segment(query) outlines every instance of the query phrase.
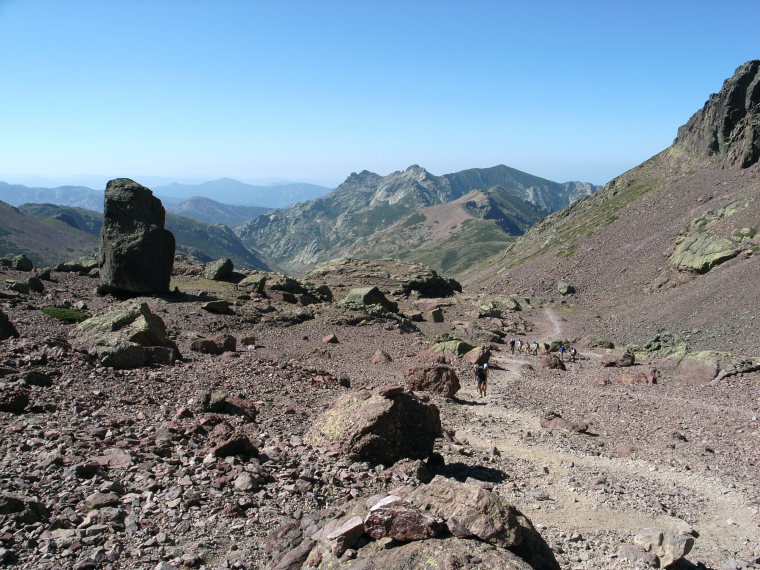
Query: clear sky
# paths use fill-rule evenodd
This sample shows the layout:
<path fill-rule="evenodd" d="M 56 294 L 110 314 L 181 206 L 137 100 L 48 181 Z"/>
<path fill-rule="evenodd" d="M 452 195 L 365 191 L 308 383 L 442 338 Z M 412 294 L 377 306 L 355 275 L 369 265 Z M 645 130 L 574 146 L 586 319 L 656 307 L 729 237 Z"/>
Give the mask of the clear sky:
<path fill-rule="evenodd" d="M 602 1 L 372 0 L 150 0 L 0 0 L 0 181 L 28 184 L 34 176 L 85 183 L 85 173 L 108 179 L 119 176 L 206 180 L 226 176 L 250 182 L 270 178 L 337 184 L 353 171 L 369 170 L 385 175 L 416 163 L 436 174 L 503 164 L 556 181 L 581 180 L 601 184 L 670 145 L 678 129 L 743 62 L 760 57 L 760 0 L 606 0 Z"/>

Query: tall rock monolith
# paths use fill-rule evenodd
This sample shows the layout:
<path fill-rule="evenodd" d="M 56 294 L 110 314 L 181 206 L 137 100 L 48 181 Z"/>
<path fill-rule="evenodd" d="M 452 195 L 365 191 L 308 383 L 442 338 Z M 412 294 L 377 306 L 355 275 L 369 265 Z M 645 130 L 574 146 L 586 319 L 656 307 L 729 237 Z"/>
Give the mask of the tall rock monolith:
<path fill-rule="evenodd" d="M 175 240 L 173 234 L 164 228 L 165 210 L 160 200 L 154 196 L 151 190 L 127 178 L 118 178 L 108 182 L 105 190 L 104 211 L 99 262 L 101 283 L 98 292 L 136 295 L 168 292 L 175 251 Z"/>

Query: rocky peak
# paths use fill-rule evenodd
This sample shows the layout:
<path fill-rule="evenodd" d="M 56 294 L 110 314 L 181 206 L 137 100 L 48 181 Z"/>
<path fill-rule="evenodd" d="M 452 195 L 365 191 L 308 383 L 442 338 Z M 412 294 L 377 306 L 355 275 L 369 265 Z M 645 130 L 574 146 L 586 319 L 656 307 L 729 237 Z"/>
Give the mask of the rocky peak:
<path fill-rule="evenodd" d="M 678 135 L 674 142 L 671 152 L 675 151 L 676 156 L 684 153 L 690 158 L 714 161 L 726 166 L 745 168 L 755 165 L 760 157 L 760 60 L 754 60 L 746 63 L 738 68 L 733 76 L 725 81 L 720 92 L 711 96 L 702 109 L 692 116 L 690 120 L 678 130 Z"/>

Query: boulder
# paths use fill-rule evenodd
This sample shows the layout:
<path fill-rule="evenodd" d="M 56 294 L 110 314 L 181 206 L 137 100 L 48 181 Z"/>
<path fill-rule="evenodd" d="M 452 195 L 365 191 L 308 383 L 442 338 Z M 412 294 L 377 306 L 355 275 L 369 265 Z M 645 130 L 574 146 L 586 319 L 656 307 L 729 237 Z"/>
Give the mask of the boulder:
<path fill-rule="evenodd" d="M 731 240 L 719 237 L 706 232 L 695 232 L 682 238 L 670 258 L 671 265 L 681 271 L 691 271 L 702 274 L 707 272 L 714 267 L 738 255 L 740 250 Z"/>
<path fill-rule="evenodd" d="M 372 506 L 364 522 L 364 531 L 375 540 L 387 537 L 400 541 L 405 541 L 421 540 L 437 536 L 445 527 L 444 520 L 420 509 L 397 496 L 391 495 Z"/>
<path fill-rule="evenodd" d="M 0 310 L 0 340 L 4 340 L 13 337 L 19 337 L 19 333 L 13 324 L 2 310 Z"/>
<path fill-rule="evenodd" d="M 497 547 L 509 549 L 518 554 L 528 562 L 532 568 L 559 568 L 551 550 L 535 529 L 527 517 L 497 494 L 478 486 L 460 482 L 437 475 L 430 484 L 419 486 L 404 498 L 412 504 L 428 512 L 445 520 L 448 528 L 452 535 L 458 538 L 474 538 Z"/>
<path fill-rule="evenodd" d="M 175 240 L 173 234 L 164 228 L 165 212 L 160 200 L 147 188 L 127 178 L 110 180 L 106 186 L 99 258 L 100 292 L 136 295 L 159 293 L 168 293 L 175 252 Z"/>
<path fill-rule="evenodd" d="M 191 342 L 190 349 L 191 351 L 206 354 L 219 355 L 223 352 L 220 346 L 217 345 L 213 340 L 209 339 L 196 339 Z"/>
<path fill-rule="evenodd" d="M 21 524 L 33 524 L 45 521 L 49 519 L 50 513 L 46 507 L 37 500 L 21 494 L 3 491 L 5 492 L 0 492 L 0 520 L 7 517 Z"/>
<path fill-rule="evenodd" d="M 99 260 L 97 256 L 92 255 L 90 256 L 84 256 L 67 261 L 60 264 L 56 267 L 56 271 L 63 272 L 77 272 L 83 274 L 87 274 L 99 267 Z"/>
<path fill-rule="evenodd" d="M 38 277 L 32 276 L 34 277 L 30 277 L 26 280 L 26 284 L 29 290 L 38 293 L 43 293 L 45 288 L 42 280 Z"/>
<path fill-rule="evenodd" d="M 370 287 L 358 288 L 351 289 L 344 299 L 339 302 L 339 306 L 350 307 L 373 305 L 379 305 L 391 312 L 398 312 L 398 307 L 397 303 L 389 301 L 381 291 L 375 286 Z"/>
<path fill-rule="evenodd" d="M 480 346 L 482 347 L 476 347 L 464 354 L 463 361 L 469 364 L 477 365 L 481 365 L 489 361 L 491 357 L 491 351 L 489 348 Z"/>
<path fill-rule="evenodd" d="M 228 258 L 221 258 L 214 261 L 207 263 L 204 268 L 204 278 L 210 280 L 216 280 L 214 281 L 222 280 L 228 277 L 232 274 L 234 267 L 233 262 Z"/>
<path fill-rule="evenodd" d="M 633 352 L 627 349 L 623 354 L 609 354 L 602 357 L 600 361 L 602 367 L 629 367 L 635 365 L 635 356 Z"/>
<path fill-rule="evenodd" d="M 557 290 L 560 294 L 564 296 L 574 294 L 576 291 L 575 287 L 564 280 L 560 280 L 557 284 Z"/>
<path fill-rule="evenodd" d="M 33 263 L 25 254 L 21 254 L 11 258 L 11 268 L 20 271 L 32 271 L 34 267 Z"/>
<path fill-rule="evenodd" d="M 393 358 L 386 352 L 380 349 L 376 350 L 371 359 L 372 364 L 388 363 L 393 361 Z"/>
<path fill-rule="evenodd" d="M 135 368 L 151 363 L 151 351 L 145 349 L 149 347 L 162 347 L 173 350 L 169 359 L 173 362 L 180 357 L 176 344 L 168 338 L 163 320 L 152 312 L 146 302 L 120 308 L 98 316 L 92 317 L 78 324 L 71 333 L 72 346 L 76 349 L 85 351 L 98 358 L 103 365 L 118 368 Z M 161 360 L 166 360 L 162 355 Z"/>
<path fill-rule="evenodd" d="M 0 384 L 0 412 L 7 412 L 15 414 L 22 414 L 30 402 L 30 393 L 29 389 L 12 385 Z"/>
<path fill-rule="evenodd" d="M 553 353 L 544 355 L 541 359 L 541 367 L 545 369 L 560 370 L 565 371 L 566 369 L 565 363 L 560 359 L 560 357 Z"/>
<path fill-rule="evenodd" d="M 403 458 L 426 459 L 432 452 L 435 439 L 441 436 L 441 426 L 438 408 L 431 403 L 424 402 L 412 394 L 404 393 L 388 396 L 363 391 L 346 394 L 316 420 L 307 434 L 307 439 L 317 448 L 336 451 L 355 461 L 366 461 L 372 464 L 390 465 Z"/>
<path fill-rule="evenodd" d="M 439 307 L 432 310 L 427 313 L 427 318 L 430 322 L 439 323 L 444 322 L 444 314 L 442 309 Z"/>
<path fill-rule="evenodd" d="M 664 569 L 679 560 L 688 554 L 691 550 L 694 544 L 694 536 L 685 533 L 658 528 L 650 528 L 639 531 L 634 538 L 634 543 L 657 556 L 659 560 L 659 566 Z"/>
<path fill-rule="evenodd" d="M 453 339 L 446 341 L 437 343 L 432 348 L 433 351 L 438 352 L 447 352 L 458 356 L 462 356 L 471 350 L 476 347 L 465 341 L 458 339 Z"/>
<path fill-rule="evenodd" d="M 441 395 L 448 398 L 453 398 L 460 388 L 460 383 L 455 371 L 451 368 L 447 366 L 419 366 L 408 368 L 405 372 L 405 385 L 408 390 L 417 391 L 425 391 Z"/>
<path fill-rule="evenodd" d="M 202 309 L 208 312 L 216 314 L 228 314 L 232 313 L 231 307 L 232 303 L 226 300 L 213 300 L 205 303 L 201 305 Z"/>
<path fill-rule="evenodd" d="M 586 423 L 573 423 L 563 418 L 558 414 L 554 412 L 547 413 L 541 418 L 540 423 L 541 427 L 547 429 L 566 429 L 580 433 L 586 433 L 590 426 Z"/>

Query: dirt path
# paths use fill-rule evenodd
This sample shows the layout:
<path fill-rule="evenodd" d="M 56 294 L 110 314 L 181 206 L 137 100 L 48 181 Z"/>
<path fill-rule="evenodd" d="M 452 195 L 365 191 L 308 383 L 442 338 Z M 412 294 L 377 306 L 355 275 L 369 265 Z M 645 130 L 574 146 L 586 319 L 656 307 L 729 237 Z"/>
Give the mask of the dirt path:
<path fill-rule="evenodd" d="M 559 447 L 551 441 L 544 442 L 534 436 L 544 432 L 539 423 L 540 411 L 521 408 L 510 403 L 510 383 L 526 382 L 519 371 L 519 365 L 526 362 L 536 365 L 536 357 L 515 357 L 502 353 L 491 361 L 498 366 L 490 373 L 488 398 L 481 400 L 469 384 L 463 388 L 462 398 L 484 405 L 470 405 L 455 426 L 457 437 L 473 448 L 476 456 L 498 455 L 500 463 L 509 465 L 510 484 L 503 492 L 550 538 L 580 533 L 610 545 L 610 551 L 597 553 L 604 559 L 591 567 L 610 568 L 609 554 L 616 554 L 620 543 L 631 544 L 633 536 L 642 529 L 656 527 L 699 534 L 694 551 L 688 558 L 721 567 L 727 559 L 760 542 L 758 510 L 747 493 L 733 482 L 708 472 L 686 471 L 681 468 L 650 460 L 610 457 L 573 448 L 573 442 L 589 436 L 574 434 L 566 439 L 571 444 Z M 535 330 L 548 331 L 556 338 L 562 334 L 561 320 L 552 308 L 543 310 L 546 321 L 537 325 Z M 652 508 L 652 505 L 674 505 L 673 508 Z"/>

